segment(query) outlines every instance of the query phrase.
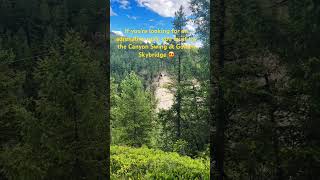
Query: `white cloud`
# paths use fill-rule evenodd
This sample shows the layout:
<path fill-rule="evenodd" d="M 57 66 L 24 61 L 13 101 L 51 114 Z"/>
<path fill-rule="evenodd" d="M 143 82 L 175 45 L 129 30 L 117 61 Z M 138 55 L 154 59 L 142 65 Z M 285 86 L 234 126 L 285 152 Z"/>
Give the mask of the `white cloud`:
<path fill-rule="evenodd" d="M 119 36 L 124 36 L 124 33 L 121 31 L 110 31 Z"/>
<path fill-rule="evenodd" d="M 130 9 L 131 7 L 130 8 L 130 4 L 129 0 L 111 0 L 112 2 L 116 2 L 120 4 L 120 6 L 119 7 L 123 9 Z"/>
<path fill-rule="evenodd" d="M 192 42 L 188 42 L 185 44 L 190 45 L 197 47 L 198 48 L 199 48 L 203 46 L 202 42 L 200 41 L 196 41 Z"/>
<path fill-rule="evenodd" d="M 117 16 L 117 13 L 114 12 L 110 6 L 110 16 Z"/>
<path fill-rule="evenodd" d="M 185 29 L 189 31 L 191 33 L 195 33 L 197 26 L 193 21 L 188 21 L 185 27 Z"/>
<path fill-rule="evenodd" d="M 189 7 L 190 5 L 189 1 L 187 0 L 136 0 L 139 6 L 148 8 L 149 9 L 164 17 L 174 17 L 174 13 L 179 9 L 181 5 L 184 7 L 185 12 L 187 16 L 191 15 L 191 11 Z"/>

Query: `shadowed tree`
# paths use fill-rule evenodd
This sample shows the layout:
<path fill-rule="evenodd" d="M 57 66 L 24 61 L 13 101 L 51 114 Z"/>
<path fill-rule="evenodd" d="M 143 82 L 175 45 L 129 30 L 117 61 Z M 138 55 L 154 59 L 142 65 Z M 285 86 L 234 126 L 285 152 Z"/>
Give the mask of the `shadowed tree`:
<path fill-rule="evenodd" d="M 177 114 L 176 125 L 177 130 L 176 134 L 176 138 L 179 139 L 180 139 L 181 135 L 181 103 L 182 97 L 181 88 L 181 65 L 182 51 L 180 50 L 177 52 L 178 56 L 178 64 L 177 85 L 176 104 L 176 110 Z M 183 38 L 186 37 L 186 33 L 183 32 L 184 28 L 186 25 L 187 21 L 186 16 L 184 12 L 183 6 L 180 6 L 179 10 L 176 12 L 175 13 L 175 18 L 173 22 L 174 29 L 179 31 L 178 32 L 175 36 L 180 41 L 176 43 L 179 44 L 181 46 L 183 42 Z"/>
<path fill-rule="evenodd" d="M 225 129 L 226 117 L 224 103 L 222 84 L 225 56 L 225 49 L 224 45 L 225 37 L 225 0 L 210 0 L 210 25 L 211 23 L 210 32 L 210 89 L 210 112 L 211 116 L 210 123 L 211 130 L 210 131 L 210 179 L 223 180 L 224 178 L 224 149 Z M 215 132 L 214 129 L 214 124 L 215 126 Z"/>
<path fill-rule="evenodd" d="M 104 44 L 105 50 L 105 56 L 104 60 L 105 64 L 103 62 L 104 71 L 106 75 L 106 79 L 105 86 L 105 98 L 106 96 L 105 103 L 106 112 L 105 117 L 106 125 L 105 130 L 107 142 L 105 147 L 105 152 L 106 168 L 106 178 L 110 180 L 110 159 L 111 153 L 110 155 L 111 135 L 111 131 L 110 127 L 111 119 L 110 121 L 111 116 L 110 114 L 111 106 L 110 101 L 111 103 L 110 96 L 111 96 L 110 91 L 111 86 L 110 85 L 110 57 L 110 1 L 108 0 L 106 3 L 105 24 L 105 46 Z M 104 169 L 104 168 L 105 167 L 101 168 Z"/>

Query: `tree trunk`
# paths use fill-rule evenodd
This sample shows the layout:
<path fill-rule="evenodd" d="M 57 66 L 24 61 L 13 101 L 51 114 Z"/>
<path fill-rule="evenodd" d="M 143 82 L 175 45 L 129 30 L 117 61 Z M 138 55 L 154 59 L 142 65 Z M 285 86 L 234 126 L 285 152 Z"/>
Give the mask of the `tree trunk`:
<path fill-rule="evenodd" d="M 181 88 L 180 90 L 181 86 L 181 56 L 179 53 L 178 58 L 178 80 L 177 97 L 177 139 L 180 139 L 181 135 Z"/>
<path fill-rule="evenodd" d="M 221 81 L 223 74 L 225 54 L 224 40 L 225 28 L 225 0 L 210 0 L 210 22 L 211 26 L 210 31 L 210 89 L 211 87 L 210 96 L 210 161 L 210 179 L 223 180 L 225 175 L 224 172 L 224 155 L 225 123 L 226 119 L 224 103 L 223 92 Z M 216 132 L 214 132 L 214 124 L 216 128 Z"/>
<path fill-rule="evenodd" d="M 110 155 L 111 157 L 110 150 L 111 139 L 110 122 L 110 111 L 111 107 L 110 102 L 110 1 L 108 1 L 110 0 L 106 1 L 106 6 L 105 23 L 106 21 L 105 30 L 105 66 L 104 70 L 106 74 L 105 91 L 105 99 L 106 97 L 105 103 L 106 113 L 105 117 L 106 129 L 106 146 L 104 151 L 102 151 L 106 153 L 103 155 L 107 158 L 105 158 L 105 163 L 102 163 L 105 167 L 101 168 L 104 170 L 106 168 L 106 178 L 104 179 L 110 179 Z"/>
<path fill-rule="evenodd" d="M 78 179 L 86 178 L 84 173 L 82 170 L 81 165 L 79 160 L 80 152 L 79 154 L 80 149 L 79 144 L 80 146 L 79 131 L 78 113 L 78 112 L 76 108 L 76 103 L 74 98 L 73 101 L 72 116 L 74 123 L 74 140 L 75 144 L 74 151 L 75 159 L 73 173 L 74 173 L 73 178 Z"/>
<path fill-rule="evenodd" d="M 269 116 L 270 120 L 272 124 L 273 131 L 272 132 L 272 142 L 274 155 L 275 171 L 276 172 L 275 176 L 275 180 L 282 180 L 283 173 L 282 172 L 279 148 L 279 140 L 278 138 L 279 136 L 277 123 L 275 119 L 274 114 L 277 108 L 277 106 L 274 101 L 273 98 L 270 103 Z M 272 91 L 270 85 L 269 78 L 267 74 L 265 74 L 264 79 L 265 77 L 266 89 L 272 96 Z"/>
<path fill-rule="evenodd" d="M 180 139 L 181 135 L 181 102 L 182 98 L 181 91 L 181 60 L 182 52 L 181 49 L 178 55 L 178 80 L 177 97 L 177 139 Z M 180 26 L 180 31 L 179 35 L 180 39 L 180 41 L 179 43 L 181 48 L 182 43 L 181 41 L 182 35 L 181 30 L 182 32 L 182 28 Z"/>

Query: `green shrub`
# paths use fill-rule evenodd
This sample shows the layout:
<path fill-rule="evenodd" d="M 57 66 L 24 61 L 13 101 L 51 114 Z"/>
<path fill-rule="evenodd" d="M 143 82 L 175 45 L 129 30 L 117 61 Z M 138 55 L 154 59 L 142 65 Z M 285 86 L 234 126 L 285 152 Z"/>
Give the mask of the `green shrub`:
<path fill-rule="evenodd" d="M 168 152 L 164 152 L 160 150 L 149 149 L 145 147 L 139 148 L 133 148 L 121 146 L 111 146 L 111 169 L 112 179 L 132 179 L 136 180 L 143 179 L 178 179 L 189 180 L 187 179 L 196 180 L 204 180 L 209 179 L 209 161 L 202 159 L 193 159 L 187 156 L 182 156 L 177 153 Z"/>

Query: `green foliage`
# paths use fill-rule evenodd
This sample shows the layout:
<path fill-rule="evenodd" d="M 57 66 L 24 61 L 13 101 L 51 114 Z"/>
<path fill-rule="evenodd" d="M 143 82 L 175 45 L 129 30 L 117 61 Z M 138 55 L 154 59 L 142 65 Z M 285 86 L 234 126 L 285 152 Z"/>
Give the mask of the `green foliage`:
<path fill-rule="evenodd" d="M 285 168 L 288 175 L 289 176 L 296 177 L 294 178 L 298 180 L 309 179 L 315 179 L 320 176 L 320 172 L 318 170 L 320 167 L 320 162 L 319 158 L 320 154 L 320 150 L 318 146 L 313 148 L 306 148 L 286 149 L 282 150 L 282 156 L 283 156 L 285 160 L 283 164 L 284 168 Z M 299 164 L 298 166 L 296 165 Z"/>
<path fill-rule="evenodd" d="M 175 17 L 173 21 L 173 25 L 175 30 L 179 30 L 179 33 L 177 34 L 176 35 L 177 38 L 181 39 L 187 36 L 187 34 L 186 33 L 182 33 L 182 30 L 185 30 L 185 26 L 187 25 L 187 19 L 184 11 L 184 7 L 182 6 L 181 5 L 179 9 L 176 13 L 175 11 Z"/>
<path fill-rule="evenodd" d="M 41 60 L 35 74 L 35 78 L 39 84 L 39 98 L 36 102 L 36 113 L 39 121 L 32 130 L 39 134 L 33 147 L 36 152 L 42 155 L 41 163 L 46 164 L 46 173 L 44 177 L 51 179 L 51 177 L 77 179 L 86 177 L 89 178 L 96 178 L 101 177 L 103 168 L 101 160 L 106 141 L 104 137 L 105 120 L 103 114 L 104 114 L 103 73 L 99 66 L 99 62 L 92 58 L 89 50 L 84 43 L 80 40 L 78 35 L 74 33 L 68 33 L 63 42 L 63 53 L 53 49 L 51 55 Z"/>
<path fill-rule="evenodd" d="M 122 50 L 117 48 L 117 42 L 115 42 L 116 35 L 111 34 L 111 42 L 110 40 L 111 45 L 110 49 L 111 69 L 111 75 L 114 79 L 115 83 L 118 84 L 128 75 L 132 72 L 135 72 L 140 77 L 143 84 L 144 89 L 152 89 L 151 85 L 156 77 L 158 72 L 163 69 L 167 67 L 166 65 L 170 62 L 170 59 L 155 59 L 149 60 L 151 59 L 138 58 L 137 50 Z M 144 42 L 135 42 L 132 44 L 140 44 Z M 155 51 L 154 49 L 149 52 Z"/>
<path fill-rule="evenodd" d="M 29 139 L 29 135 L 30 121 L 33 120 L 32 114 L 24 108 L 24 101 L 20 98 L 22 94 L 22 87 L 24 79 L 24 73 L 14 70 L 11 66 L 15 55 L 10 51 L 0 50 L 0 124 L 0 179 L 5 177 L 9 179 L 18 179 L 23 176 L 27 179 L 32 176 L 28 173 L 35 173 L 39 171 L 28 160 L 31 153 L 30 149 L 26 147 L 21 143 Z"/>
<path fill-rule="evenodd" d="M 41 159 L 41 155 L 37 156 L 34 155 L 34 151 L 32 147 L 26 144 L 25 145 L 17 144 L 18 145 L 9 147 L 5 147 L 0 154 L 0 164 L 3 166 L 0 171 L 0 178 L 2 173 L 5 176 L 1 178 L 12 180 L 17 180 L 15 179 L 27 180 L 42 179 L 45 177 L 47 165 L 46 163 L 42 163 Z"/>
<path fill-rule="evenodd" d="M 225 162 L 225 172 L 228 179 L 317 179 L 318 175 L 314 170 L 319 167 L 319 163 L 314 157 L 319 154 L 319 104 L 319 53 L 318 49 L 319 35 L 319 2 L 313 0 L 301 1 L 297 0 L 280 2 L 263 0 L 256 1 L 252 0 L 244 1 L 233 0 L 225 1 L 226 11 L 224 65 L 222 79 L 217 79 L 214 71 L 212 71 L 213 83 L 221 82 L 224 96 L 226 122 Z M 196 24 L 201 24 L 196 32 L 201 36 L 208 37 L 209 21 L 208 14 L 209 0 L 195 0 L 191 2 Z M 208 39 L 202 38 L 204 43 L 208 43 Z M 215 93 L 212 97 L 214 101 L 217 96 Z M 218 13 L 212 13 L 214 17 Z M 212 24 L 210 28 L 216 28 Z M 213 106 L 217 105 L 216 101 Z"/>
<path fill-rule="evenodd" d="M 175 137 L 176 129 L 176 125 L 172 119 L 176 119 L 176 111 L 174 105 L 170 110 L 158 112 L 157 124 L 160 126 L 159 131 L 158 144 L 161 149 L 167 151 L 172 151 L 179 152 L 186 155 L 192 156 L 196 156 L 200 153 L 204 151 L 209 141 L 208 133 L 209 129 L 207 123 L 208 115 L 207 96 L 207 88 L 205 84 L 200 84 L 200 82 L 184 80 L 181 90 L 181 94 L 183 95 L 182 103 L 181 116 L 181 126 L 182 126 L 180 139 L 177 140 Z M 192 78 L 192 74 L 187 77 Z M 188 65 L 188 62 L 184 63 Z"/>
<path fill-rule="evenodd" d="M 101 179 L 107 171 L 105 167 L 105 145 L 107 140 L 104 133 L 106 129 L 104 100 L 105 74 L 100 66 L 102 61 L 102 47 L 92 35 L 104 29 L 103 19 L 105 10 L 104 1 L 79 0 L 0 0 L 0 179 L 20 179 L 24 180 L 45 179 Z M 221 82 L 224 93 L 226 124 L 225 172 L 229 179 L 290 179 L 295 180 L 310 179 L 318 179 L 319 175 L 320 111 L 320 53 L 319 49 L 320 35 L 320 5 L 318 0 L 293 0 L 280 2 L 263 0 L 231 0 L 226 2 L 225 62 L 224 73 Z M 193 21 L 198 25 L 196 34 L 205 45 L 197 51 L 182 51 L 181 61 L 178 66 L 177 59 L 155 59 L 151 60 L 137 58 L 137 52 L 118 50 L 114 41 L 115 35 L 111 36 L 111 74 L 113 78 L 111 87 L 112 115 L 111 113 L 113 143 L 135 146 L 147 145 L 155 149 L 112 146 L 112 179 L 208 179 L 209 164 L 208 160 L 194 159 L 182 155 L 209 157 L 208 103 L 209 57 L 208 51 L 210 26 L 209 21 L 209 0 L 192 0 Z M 179 92 L 179 103 L 181 134 L 177 140 L 176 136 L 177 105 L 166 111 L 154 114 L 155 102 L 152 92 L 155 87 L 153 83 L 161 71 L 166 70 L 173 79 L 177 79 L 177 66 L 181 71 L 178 76 L 181 81 L 173 81 L 171 87 L 172 92 Z M 181 8 L 177 13 L 173 24 L 176 29 L 185 27 L 187 21 Z M 81 34 L 70 33 L 65 37 L 67 29 L 73 29 Z"/>
<path fill-rule="evenodd" d="M 176 153 L 172 153 L 164 152 L 159 150 L 149 149 L 145 147 L 139 148 L 133 148 L 122 146 L 111 146 L 111 167 L 112 179 L 189 179 L 200 180 L 209 179 L 209 164 L 208 160 L 202 159 L 193 159 L 189 157 L 185 156 L 181 156 Z"/>
<path fill-rule="evenodd" d="M 0 179 L 20 179 L 24 180 L 45 179 L 80 179 L 79 177 L 98 179 L 105 175 L 106 171 L 105 161 L 106 155 L 106 139 L 104 135 L 106 128 L 105 116 L 106 110 L 104 100 L 105 75 L 100 66 L 102 61 L 98 54 L 102 52 L 102 47 L 92 47 L 93 42 L 91 34 L 102 31 L 101 27 L 105 24 L 101 19 L 105 3 L 101 1 L 49 0 L 0 0 L 0 120 Z M 74 29 L 82 34 L 71 33 L 64 37 L 68 29 Z M 80 36 L 88 42 L 80 41 Z"/>
<path fill-rule="evenodd" d="M 153 104 L 151 100 L 151 94 L 144 91 L 141 81 L 137 75 L 132 72 L 121 82 L 120 87 L 120 92 L 118 96 L 114 102 L 116 104 L 113 108 L 112 113 L 114 118 L 113 122 L 115 126 L 115 133 L 118 132 L 119 134 L 119 143 L 123 143 L 127 145 L 140 146 L 144 144 L 148 144 L 150 139 L 150 132 L 152 128 L 153 119 L 154 115 Z M 118 134 L 113 134 L 116 136 Z"/>

